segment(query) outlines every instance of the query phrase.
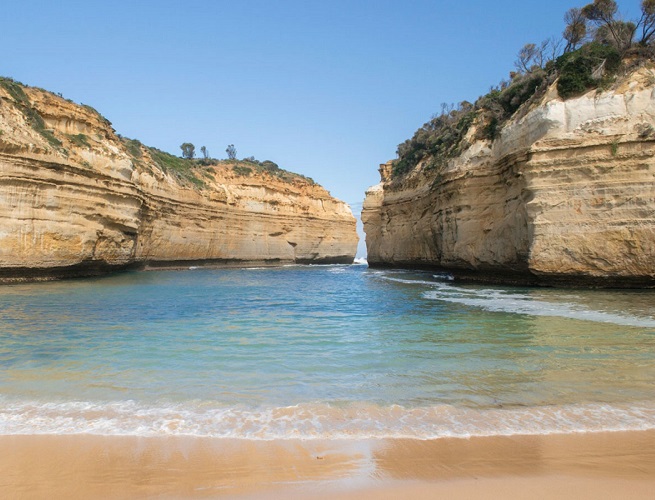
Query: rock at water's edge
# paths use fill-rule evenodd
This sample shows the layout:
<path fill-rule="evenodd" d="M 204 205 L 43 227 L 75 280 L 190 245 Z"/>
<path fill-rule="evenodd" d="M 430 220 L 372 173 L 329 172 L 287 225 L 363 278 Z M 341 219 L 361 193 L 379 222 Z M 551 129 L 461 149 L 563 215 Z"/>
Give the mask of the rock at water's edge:
<path fill-rule="evenodd" d="M 461 278 L 512 283 L 630 287 L 655 286 L 655 136 L 643 133 L 655 126 L 655 91 L 649 69 L 642 68 L 631 75 L 617 90 L 600 94 L 594 91 L 575 99 L 564 101 L 551 95 L 521 119 L 508 124 L 494 142 L 477 141 L 436 175 L 419 169 L 400 181 L 390 180 L 390 163 L 381 166 L 382 182 L 368 190 L 362 213 L 370 266 L 426 267 L 445 269 Z"/>
<path fill-rule="evenodd" d="M 155 264 L 159 266 L 193 263 L 215 265 L 313 263 L 353 263 L 357 244 L 355 220 L 348 206 L 308 179 L 253 167 L 244 173 L 223 162 L 212 165 L 195 167 L 182 175 L 171 169 L 164 169 L 154 159 L 155 152 L 135 141 L 127 142 L 116 135 L 109 122 L 91 108 L 77 105 L 44 91 L 11 83 L 0 87 L 0 282 L 103 274 L 108 271 Z"/>

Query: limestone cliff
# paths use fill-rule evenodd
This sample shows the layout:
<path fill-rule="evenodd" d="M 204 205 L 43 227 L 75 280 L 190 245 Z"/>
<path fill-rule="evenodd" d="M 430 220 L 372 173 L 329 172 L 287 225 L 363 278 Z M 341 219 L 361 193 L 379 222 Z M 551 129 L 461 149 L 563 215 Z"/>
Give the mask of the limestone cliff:
<path fill-rule="evenodd" d="M 92 274 L 130 266 L 165 265 L 196 263 L 226 264 L 263 263 L 350 263 L 354 258 L 357 242 L 354 218 L 348 206 L 308 179 L 278 170 L 266 170 L 255 165 L 234 167 L 229 161 L 205 165 L 183 160 L 117 136 L 108 121 L 90 107 L 80 106 L 48 92 L 19 85 L 7 79 L 0 81 L 0 280 L 63 277 Z"/>
<path fill-rule="evenodd" d="M 382 182 L 368 190 L 362 214 L 370 265 L 442 268 L 464 278 L 534 284 L 562 283 L 607 286 L 655 286 L 655 69 L 643 67 L 620 80 L 610 91 L 593 90 L 577 98 L 562 101 L 553 85 L 538 103 L 505 124 L 495 141 L 472 139 L 464 150 L 435 171 L 421 165 L 404 177 L 392 179 L 390 163 L 381 166 Z"/>

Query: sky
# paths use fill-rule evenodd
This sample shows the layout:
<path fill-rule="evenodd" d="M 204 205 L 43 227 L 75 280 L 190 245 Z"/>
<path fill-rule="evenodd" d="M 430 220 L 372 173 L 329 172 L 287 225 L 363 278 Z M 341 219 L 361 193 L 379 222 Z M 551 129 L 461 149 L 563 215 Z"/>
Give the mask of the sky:
<path fill-rule="evenodd" d="M 366 188 L 379 182 L 378 165 L 396 157 L 396 146 L 413 135 L 414 131 L 439 111 L 442 103 L 472 102 L 512 72 L 518 51 L 524 44 L 562 35 L 563 15 L 569 8 L 587 4 L 573 0 L 461 0 L 457 1 L 417 0 L 231 0 L 115 0 L 110 2 L 89 0 L 0 0 L 0 75 L 55 92 L 78 103 L 90 104 L 110 120 L 118 133 L 179 156 L 184 142 L 206 147 L 213 158 L 226 158 L 226 145 L 235 144 L 238 156 L 276 161 L 282 168 L 309 176 L 359 212 Z M 637 17 L 639 0 L 619 0 L 619 9 L 629 17 Z"/>

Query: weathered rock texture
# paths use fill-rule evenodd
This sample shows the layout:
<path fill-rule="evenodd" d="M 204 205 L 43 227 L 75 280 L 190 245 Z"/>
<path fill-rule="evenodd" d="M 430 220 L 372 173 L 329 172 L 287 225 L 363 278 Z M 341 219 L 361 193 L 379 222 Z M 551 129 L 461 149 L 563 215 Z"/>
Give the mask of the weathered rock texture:
<path fill-rule="evenodd" d="M 131 266 L 187 264 L 193 262 L 224 264 L 265 263 L 350 263 L 354 258 L 357 241 L 354 217 L 346 204 L 331 197 L 325 189 L 300 176 L 286 176 L 287 180 L 260 170 L 247 175 L 237 175 L 231 165 L 199 166 L 185 178 L 159 167 L 153 159 L 151 150 L 138 145 L 130 151 L 104 118 L 90 108 L 76 105 L 55 95 L 34 88 L 22 87 L 22 95 L 15 87 L 0 86 L 0 280 L 85 275 Z"/>
<path fill-rule="evenodd" d="M 414 267 L 422 266 L 446 269 L 461 277 L 483 280 L 538 284 L 558 283 L 609 286 L 655 286 L 655 85 L 655 72 L 644 67 L 628 77 L 614 90 L 602 93 L 592 91 L 581 97 L 562 102 L 553 87 L 538 106 L 505 127 L 495 142 L 477 141 L 438 172 L 428 172 L 420 167 L 402 180 L 391 180 L 391 162 L 381 166 L 382 183 L 368 190 L 362 212 L 370 265 Z"/>

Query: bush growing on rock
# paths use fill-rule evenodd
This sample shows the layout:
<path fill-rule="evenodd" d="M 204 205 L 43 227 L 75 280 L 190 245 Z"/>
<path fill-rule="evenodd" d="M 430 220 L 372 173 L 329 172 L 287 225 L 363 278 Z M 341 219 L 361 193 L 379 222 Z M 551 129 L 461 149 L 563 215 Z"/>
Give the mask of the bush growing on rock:
<path fill-rule="evenodd" d="M 608 78 L 615 74 L 621 65 L 621 58 L 617 49 L 613 46 L 592 42 L 575 51 L 567 53 L 560 57 L 555 64 L 559 74 L 559 78 L 557 87 L 559 95 L 564 99 L 581 94 L 597 85 L 602 78 Z M 603 75 L 599 77 L 594 77 L 594 70 L 602 70 Z"/>
<path fill-rule="evenodd" d="M 584 7 L 569 9 L 564 17 L 566 25 L 561 40 L 549 39 L 540 44 L 528 43 L 520 50 L 515 64 L 518 71 L 511 73 L 510 82 L 504 81 L 477 100 L 474 106 L 442 109 L 442 113 L 425 124 L 411 138 L 398 146 L 392 170 L 393 177 L 400 177 L 422 164 L 424 170 L 431 170 L 439 167 L 458 154 L 466 147 L 465 139 L 471 126 L 476 123 L 476 138 L 494 141 L 507 121 L 530 109 L 530 104 L 538 101 L 556 80 L 558 95 L 565 100 L 596 88 L 606 89 L 611 85 L 624 59 L 634 64 L 655 58 L 655 0 L 641 0 L 641 17 L 634 21 L 620 19 L 618 5 L 614 0 L 595 0 Z"/>

